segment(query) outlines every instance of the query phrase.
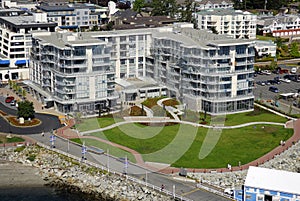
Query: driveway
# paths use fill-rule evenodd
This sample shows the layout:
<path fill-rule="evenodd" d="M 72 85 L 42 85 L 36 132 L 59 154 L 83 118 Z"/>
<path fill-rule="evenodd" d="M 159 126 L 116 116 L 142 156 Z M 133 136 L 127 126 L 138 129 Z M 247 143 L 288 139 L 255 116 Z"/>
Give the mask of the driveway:
<path fill-rule="evenodd" d="M 52 129 L 56 129 L 62 126 L 57 116 L 46 114 L 37 113 L 36 112 L 35 117 L 41 120 L 41 124 L 37 126 L 31 127 L 17 127 L 10 125 L 1 115 L 0 118 L 0 132 L 8 133 L 21 134 L 34 134 L 43 132 L 48 132 L 52 130 Z M 12 115 L 17 115 L 17 111 L 16 108 L 13 109 L 7 104 L 3 102 L 3 97 L 1 97 L 0 104 L 0 110 L 1 110 L 6 113 Z"/>

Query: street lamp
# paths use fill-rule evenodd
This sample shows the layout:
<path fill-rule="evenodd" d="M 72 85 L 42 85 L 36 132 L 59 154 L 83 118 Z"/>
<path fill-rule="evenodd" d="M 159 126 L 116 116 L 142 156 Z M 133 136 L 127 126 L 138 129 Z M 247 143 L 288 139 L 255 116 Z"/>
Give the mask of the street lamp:
<path fill-rule="evenodd" d="M 55 137 L 54 133 L 52 129 L 50 137 L 51 148 L 55 148 L 55 144 L 56 136 Z"/>
<path fill-rule="evenodd" d="M 87 149 L 85 145 L 85 141 L 83 141 L 82 150 L 82 158 L 83 162 L 85 160 L 87 160 L 86 155 Z"/>

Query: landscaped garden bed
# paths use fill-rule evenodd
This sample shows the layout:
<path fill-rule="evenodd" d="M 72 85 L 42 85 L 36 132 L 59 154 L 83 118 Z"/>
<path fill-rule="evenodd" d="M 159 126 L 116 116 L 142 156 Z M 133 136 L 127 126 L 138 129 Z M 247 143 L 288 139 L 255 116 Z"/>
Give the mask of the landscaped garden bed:
<path fill-rule="evenodd" d="M 7 119 L 12 125 L 20 127 L 25 127 L 36 126 L 40 124 L 42 122 L 39 119 L 35 118 L 34 118 L 30 120 L 25 120 L 23 124 L 21 124 L 18 118 L 14 116 L 11 116 L 7 117 Z"/>
<path fill-rule="evenodd" d="M 169 106 L 175 106 L 181 104 L 175 99 L 169 99 L 167 100 L 166 100 L 162 102 L 164 104 L 162 105 Z"/>
<path fill-rule="evenodd" d="M 147 99 L 143 102 L 142 103 L 142 104 L 149 108 L 153 108 L 152 107 L 157 105 L 157 101 L 161 99 L 165 98 L 167 97 L 157 97 L 153 98 L 149 98 Z"/>
<path fill-rule="evenodd" d="M 137 106 L 132 106 L 130 109 L 130 116 L 146 116 L 146 114 L 145 110 L 144 110 L 141 108 Z"/>

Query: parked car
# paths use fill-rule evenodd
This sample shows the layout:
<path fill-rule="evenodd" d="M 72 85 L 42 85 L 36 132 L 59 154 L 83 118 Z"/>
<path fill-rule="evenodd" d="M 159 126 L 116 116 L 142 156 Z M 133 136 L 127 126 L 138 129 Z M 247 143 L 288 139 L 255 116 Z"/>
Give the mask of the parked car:
<path fill-rule="evenodd" d="M 13 96 L 9 96 L 5 99 L 5 103 L 11 103 L 14 99 L 14 97 Z"/>
<path fill-rule="evenodd" d="M 297 72 L 297 68 L 295 67 L 293 67 L 293 69 L 292 67 L 290 72 L 294 74 Z"/>
<path fill-rule="evenodd" d="M 279 92 L 278 88 L 274 86 L 270 86 L 269 89 L 269 91 L 271 91 L 275 93 L 278 93 Z"/>
<path fill-rule="evenodd" d="M 288 79 L 281 79 L 279 80 L 286 83 L 290 83 L 292 81 Z"/>
<path fill-rule="evenodd" d="M 12 100 L 10 103 L 11 106 L 16 106 L 16 100 Z"/>
<path fill-rule="evenodd" d="M 265 81 L 266 86 L 267 85 L 270 85 L 271 83 L 270 84 L 269 80 Z"/>
<path fill-rule="evenodd" d="M 267 84 L 263 81 L 257 81 L 256 84 L 263 86 L 265 86 Z"/>
<path fill-rule="evenodd" d="M 271 75 L 271 72 L 268 70 L 263 70 L 262 73 L 266 75 Z"/>

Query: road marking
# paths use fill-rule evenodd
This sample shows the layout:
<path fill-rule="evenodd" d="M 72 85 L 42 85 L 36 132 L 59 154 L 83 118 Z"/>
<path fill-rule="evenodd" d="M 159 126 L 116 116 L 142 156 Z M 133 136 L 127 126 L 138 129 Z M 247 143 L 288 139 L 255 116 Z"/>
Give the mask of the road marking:
<path fill-rule="evenodd" d="M 181 196 L 185 196 L 189 194 L 193 193 L 200 190 L 199 188 L 196 188 L 188 192 L 181 194 Z"/>

